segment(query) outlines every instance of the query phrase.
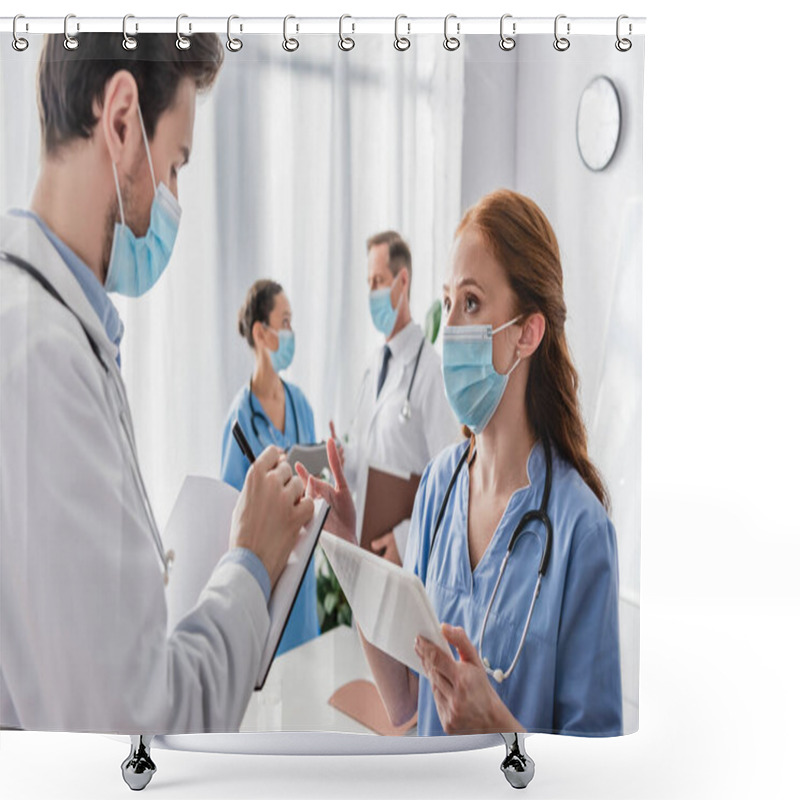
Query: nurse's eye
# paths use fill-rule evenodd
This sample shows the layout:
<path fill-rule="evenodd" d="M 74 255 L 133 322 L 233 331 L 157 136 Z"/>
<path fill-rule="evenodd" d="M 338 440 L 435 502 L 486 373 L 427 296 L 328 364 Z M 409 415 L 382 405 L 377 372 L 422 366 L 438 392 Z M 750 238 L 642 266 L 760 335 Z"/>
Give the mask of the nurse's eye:
<path fill-rule="evenodd" d="M 469 313 L 473 313 L 478 310 L 479 305 L 477 298 L 473 295 L 467 295 L 465 302 L 465 310 Z"/>
<path fill-rule="evenodd" d="M 443 299 L 443 310 L 447 313 L 449 314 L 451 306 L 451 302 L 448 296 Z"/>

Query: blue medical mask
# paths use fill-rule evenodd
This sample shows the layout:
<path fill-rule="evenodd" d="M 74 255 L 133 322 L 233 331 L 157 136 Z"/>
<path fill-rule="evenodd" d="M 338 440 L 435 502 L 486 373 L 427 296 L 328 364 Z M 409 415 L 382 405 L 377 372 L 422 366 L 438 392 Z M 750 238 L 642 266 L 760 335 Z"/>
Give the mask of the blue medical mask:
<path fill-rule="evenodd" d="M 144 237 L 136 237 L 133 232 L 125 223 L 123 204 L 116 164 L 112 163 L 112 167 L 119 205 L 121 222 L 115 224 L 110 260 L 105 284 L 106 290 L 130 297 L 139 297 L 150 289 L 157 281 L 165 269 L 170 258 L 177 235 L 181 212 L 180 204 L 163 182 L 156 184 L 151 155 L 140 108 L 139 117 L 155 195 L 151 207 L 150 222 L 147 232 Z"/>
<path fill-rule="evenodd" d="M 294 332 L 290 330 L 284 329 L 277 331 L 268 326 L 265 326 L 271 331 L 277 335 L 279 340 L 278 351 L 270 351 L 270 356 L 274 369 L 279 372 L 289 367 L 293 359 L 295 348 L 295 341 Z"/>
<path fill-rule="evenodd" d="M 494 330 L 488 325 L 445 326 L 443 337 L 443 356 L 442 367 L 446 394 L 449 402 L 458 420 L 477 435 L 483 431 L 498 407 L 511 374 L 520 362 L 519 356 L 507 374 L 498 374 L 493 365 L 493 336 L 518 321 L 517 317 Z"/>
<path fill-rule="evenodd" d="M 391 304 L 391 290 L 394 283 L 393 281 L 392 286 L 371 291 L 369 297 L 370 310 L 373 323 L 377 330 L 386 337 L 390 336 L 394 328 L 398 314 L 399 308 L 399 301 L 397 308 L 393 308 Z"/>

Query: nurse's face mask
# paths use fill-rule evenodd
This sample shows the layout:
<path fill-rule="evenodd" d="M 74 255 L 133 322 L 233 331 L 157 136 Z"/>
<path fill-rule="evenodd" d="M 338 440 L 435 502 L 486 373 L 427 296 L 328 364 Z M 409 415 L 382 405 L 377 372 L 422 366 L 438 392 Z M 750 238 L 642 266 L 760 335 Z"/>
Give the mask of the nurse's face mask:
<path fill-rule="evenodd" d="M 393 308 L 391 302 L 391 292 L 398 277 L 395 277 L 390 286 L 383 288 L 374 290 L 370 292 L 369 301 L 372 320 L 376 329 L 386 337 L 392 333 L 398 316 L 400 302 L 399 300 L 397 308 Z"/>
<path fill-rule="evenodd" d="M 278 338 L 278 349 L 275 351 L 270 351 L 270 356 L 273 367 L 277 372 L 287 369 L 292 362 L 295 349 L 295 337 L 293 331 L 283 328 L 279 330 L 275 330 L 265 323 L 262 323 L 267 330 L 275 334 Z"/>
<path fill-rule="evenodd" d="M 519 316 L 493 330 L 491 325 L 445 326 L 443 337 L 443 356 L 442 367 L 446 394 L 449 402 L 459 422 L 469 427 L 474 434 L 480 434 L 492 418 L 503 396 L 509 377 L 520 362 L 519 356 L 506 374 L 497 373 L 493 365 L 493 336 L 519 321 Z"/>
<path fill-rule="evenodd" d="M 130 297 L 139 297 L 153 287 L 165 269 L 170 258 L 177 235 L 181 212 L 178 201 L 163 182 L 156 183 L 151 155 L 140 106 L 137 107 L 154 193 L 154 198 L 151 206 L 149 228 L 144 236 L 138 238 L 126 224 L 122 196 L 116 164 L 111 162 L 115 182 L 121 222 L 115 223 L 111 253 L 105 284 L 106 290 Z"/>

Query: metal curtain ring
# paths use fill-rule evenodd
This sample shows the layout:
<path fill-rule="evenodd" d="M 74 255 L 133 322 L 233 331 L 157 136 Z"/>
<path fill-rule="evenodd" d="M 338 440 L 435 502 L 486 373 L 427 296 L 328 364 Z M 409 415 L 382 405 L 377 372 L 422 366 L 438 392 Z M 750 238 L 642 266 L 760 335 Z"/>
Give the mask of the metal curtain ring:
<path fill-rule="evenodd" d="M 615 48 L 621 52 L 626 52 L 630 50 L 632 46 L 631 40 L 627 38 L 621 38 L 620 33 L 620 24 L 623 19 L 628 19 L 628 15 L 621 15 L 617 18 L 616 25 L 616 37 Z M 632 32 L 632 27 L 630 23 L 628 25 L 628 29 L 629 36 Z"/>
<path fill-rule="evenodd" d="M 504 31 L 505 20 L 513 18 L 511 14 L 504 14 L 500 20 L 500 37 L 499 46 L 502 50 L 507 51 L 513 50 L 516 44 L 515 39 L 511 36 L 506 35 Z M 516 33 L 516 28 L 515 23 L 512 22 L 512 33 Z"/>
<path fill-rule="evenodd" d="M 460 46 L 460 39 L 456 36 L 448 36 L 448 24 L 450 19 L 457 19 L 456 14 L 449 14 L 445 17 L 444 24 L 444 38 L 443 47 L 450 52 L 457 50 Z M 456 34 L 460 34 L 460 23 L 456 22 Z"/>
<path fill-rule="evenodd" d="M 129 51 L 135 50 L 138 45 L 137 39 L 128 35 L 127 30 L 127 20 L 136 18 L 132 14 L 128 14 L 123 17 L 122 31 L 123 35 L 122 44 L 123 48 Z M 138 23 L 135 28 L 138 32 Z"/>
<path fill-rule="evenodd" d="M 411 47 L 411 42 L 409 38 L 399 36 L 399 21 L 402 19 L 407 19 L 406 15 L 402 14 L 395 17 L 395 27 L 394 25 L 395 37 L 394 46 L 397 51 L 406 51 Z M 410 35 L 410 24 L 407 23 L 408 32 Z"/>
<path fill-rule="evenodd" d="M 12 33 L 13 35 L 12 46 L 17 52 L 21 52 L 27 49 L 29 45 L 28 40 L 18 35 L 17 28 L 18 20 L 25 19 L 24 15 L 18 14 L 13 19 Z M 27 30 L 27 23 L 26 28 Z"/>
<path fill-rule="evenodd" d="M 288 37 L 288 24 L 289 20 L 293 20 L 297 18 L 292 15 L 288 15 L 284 18 L 283 29 L 283 41 L 282 46 L 285 51 L 290 52 L 294 52 L 299 48 L 300 44 L 297 38 L 292 37 Z M 296 30 L 299 30 L 299 26 L 296 26 Z"/>
<path fill-rule="evenodd" d="M 66 50 L 73 51 L 80 45 L 77 39 L 69 34 L 68 27 L 69 20 L 77 18 L 75 14 L 67 14 L 64 19 L 64 38 L 63 45 Z"/>
<path fill-rule="evenodd" d="M 188 14 L 179 14 L 176 19 L 176 48 L 183 51 L 189 49 L 191 45 L 191 40 L 182 34 L 180 28 L 181 20 L 188 18 Z M 189 29 L 191 32 L 191 23 Z"/>
<path fill-rule="evenodd" d="M 232 21 L 240 18 L 236 15 L 232 15 L 228 17 L 227 26 L 227 41 L 226 46 L 229 51 L 233 52 L 237 52 L 242 49 L 243 43 L 241 39 L 236 38 L 231 36 L 231 25 Z M 241 25 L 240 30 L 241 32 Z"/>
<path fill-rule="evenodd" d="M 554 26 L 554 47 L 558 52 L 563 52 L 569 49 L 571 43 L 569 39 L 563 36 L 559 36 L 558 27 L 559 20 L 568 18 L 564 14 L 560 14 L 555 17 Z M 568 36 L 570 33 L 570 23 L 567 21 L 566 32 Z"/>
<path fill-rule="evenodd" d="M 346 52 L 352 50 L 355 45 L 355 41 L 351 36 L 345 37 L 343 31 L 343 24 L 346 19 L 353 19 L 349 14 L 343 14 L 339 20 L 339 39 L 338 46 L 341 50 Z M 354 23 L 351 23 L 352 27 L 351 33 L 355 31 L 355 27 Z"/>

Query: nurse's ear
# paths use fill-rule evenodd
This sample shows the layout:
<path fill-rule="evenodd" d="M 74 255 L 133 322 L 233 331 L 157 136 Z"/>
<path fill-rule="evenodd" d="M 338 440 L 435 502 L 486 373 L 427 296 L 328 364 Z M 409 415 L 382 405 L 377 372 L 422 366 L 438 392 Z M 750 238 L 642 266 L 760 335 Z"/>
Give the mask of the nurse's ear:
<path fill-rule="evenodd" d="M 111 162 L 118 166 L 118 170 L 127 175 L 135 172 L 142 142 L 141 126 L 138 116 L 138 89 L 134 76 L 128 70 L 119 70 L 107 81 L 102 100 L 94 100 L 94 112 L 99 121 L 97 128 L 106 145 Z"/>
<path fill-rule="evenodd" d="M 538 348 L 543 338 L 546 325 L 545 317 L 542 313 L 537 312 L 530 315 L 521 322 L 521 333 L 520 338 L 517 344 L 518 358 L 524 358 L 530 357 Z"/>
<path fill-rule="evenodd" d="M 267 328 L 267 327 L 262 321 L 254 321 L 251 330 L 254 347 L 256 354 L 265 349 L 271 351 L 278 350 L 278 345 L 275 341 L 277 338 L 275 334 Z"/>

